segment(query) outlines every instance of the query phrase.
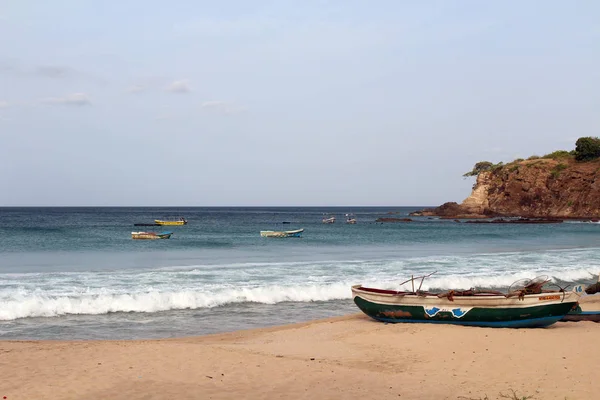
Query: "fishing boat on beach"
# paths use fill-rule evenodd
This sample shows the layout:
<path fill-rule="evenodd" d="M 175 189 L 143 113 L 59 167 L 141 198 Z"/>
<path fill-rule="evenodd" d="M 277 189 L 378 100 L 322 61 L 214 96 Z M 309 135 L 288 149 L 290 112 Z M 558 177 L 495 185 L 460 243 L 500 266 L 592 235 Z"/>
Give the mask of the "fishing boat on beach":
<path fill-rule="evenodd" d="M 185 225 L 187 224 L 187 220 L 185 218 L 181 217 L 175 220 L 155 220 L 156 225 L 174 226 Z"/>
<path fill-rule="evenodd" d="M 479 290 L 472 288 L 468 290 L 451 290 L 443 292 L 432 292 L 420 290 L 424 279 L 432 274 L 411 278 L 400 285 L 412 282 L 412 291 L 398 291 L 364 287 L 360 285 L 352 286 L 353 299 L 358 308 L 371 318 L 379 321 L 395 323 L 441 323 L 471 326 L 515 328 L 544 327 L 551 325 L 560 320 L 578 304 L 580 286 L 569 292 L 563 289 L 551 290 L 543 288 L 549 281 L 546 276 L 518 281 L 512 284 L 507 293 L 489 290 Z M 418 289 L 414 289 L 415 279 L 422 279 Z"/>
<path fill-rule="evenodd" d="M 151 240 L 164 239 L 168 239 L 172 236 L 172 232 L 160 232 L 162 233 L 150 232 L 140 231 L 138 232 L 132 232 L 132 239 L 144 239 Z"/>
<path fill-rule="evenodd" d="M 302 233 L 305 229 L 297 229 L 299 230 L 279 231 L 260 231 L 260 236 L 263 237 L 286 238 L 287 237 L 301 237 Z"/>

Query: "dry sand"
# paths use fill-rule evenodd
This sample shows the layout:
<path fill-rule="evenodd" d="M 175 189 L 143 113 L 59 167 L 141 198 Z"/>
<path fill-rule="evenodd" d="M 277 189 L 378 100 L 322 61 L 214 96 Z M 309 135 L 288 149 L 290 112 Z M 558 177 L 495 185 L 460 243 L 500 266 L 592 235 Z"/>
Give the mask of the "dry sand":
<path fill-rule="evenodd" d="M 600 325 L 591 322 L 559 323 L 544 329 L 502 329 L 420 324 L 386 324 L 374 321 L 361 314 L 348 316 L 285 326 L 190 338 L 125 341 L 0 341 L 0 399 L 5 395 L 7 400 L 38 399 L 359 399 L 499 399 L 503 396 L 530 396 L 534 399 L 599 399 L 596 373 L 600 364 Z M 600 309 L 600 296 L 591 296 L 582 304 L 586 310 Z"/>

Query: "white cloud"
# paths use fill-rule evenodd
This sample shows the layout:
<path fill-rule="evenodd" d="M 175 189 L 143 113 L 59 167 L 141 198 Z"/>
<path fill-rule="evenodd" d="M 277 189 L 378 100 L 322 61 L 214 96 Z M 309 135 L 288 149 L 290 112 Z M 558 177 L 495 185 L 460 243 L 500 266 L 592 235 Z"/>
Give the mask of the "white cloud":
<path fill-rule="evenodd" d="M 186 93 L 191 92 L 191 89 L 187 80 L 179 80 L 173 82 L 165 88 L 167 89 L 165 90 L 175 93 Z"/>
<path fill-rule="evenodd" d="M 4 108 L 8 108 L 10 105 L 7 101 L 0 100 L 0 109 Z"/>
<path fill-rule="evenodd" d="M 242 106 L 239 106 L 233 103 L 225 101 L 219 100 L 213 100 L 211 101 L 206 101 L 201 104 L 201 109 L 208 111 L 225 114 L 233 114 L 238 113 L 245 110 L 246 108 Z"/>
<path fill-rule="evenodd" d="M 54 97 L 48 98 L 41 100 L 42 103 L 54 105 L 64 105 L 79 106 L 90 105 L 91 102 L 88 96 L 84 93 L 74 93 L 61 97 Z"/>
<path fill-rule="evenodd" d="M 201 104 L 201 108 L 211 108 L 209 109 L 221 108 L 225 107 L 228 103 L 224 101 L 216 100 L 212 100 L 214 101 L 208 101 L 204 102 Z"/>
<path fill-rule="evenodd" d="M 21 77 L 32 77 L 59 80 L 81 80 L 96 83 L 105 84 L 108 82 L 103 78 L 89 73 L 64 66 L 58 65 L 46 65 L 32 66 L 24 65 L 12 59 L 4 58 L 0 56 L 0 72 L 10 73 L 10 74 Z"/>
<path fill-rule="evenodd" d="M 62 66 L 39 66 L 35 69 L 35 73 L 41 76 L 52 78 L 65 78 L 69 76 L 78 74 L 70 68 Z"/>
<path fill-rule="evenodd" d="M 139 93 L 146 90 L 148 88 L 144 85 L 141 85 L 137 84 L 135 85 L 131 85 L 127 90 L 128 93 Z"/>
<path fill-rule="evenodd" d="M 39 66 L 29 72 L 26 69 L 26 72 L 36 76 L 52 79 L 65 80 L 69 79 L 82 80 L 97 83 L 104 84 L 108 82 L 104 78 L 82 71 L 77 70 L 72 68 L 58 65 L 45 65 Z"/>

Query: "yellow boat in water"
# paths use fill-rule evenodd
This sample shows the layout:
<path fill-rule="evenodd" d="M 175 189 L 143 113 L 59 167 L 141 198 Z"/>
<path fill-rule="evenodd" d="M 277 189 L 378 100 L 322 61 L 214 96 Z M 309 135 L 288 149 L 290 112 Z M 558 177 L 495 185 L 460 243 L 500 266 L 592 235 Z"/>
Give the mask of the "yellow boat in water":
<path fill-rule="evenodd" d="M 172 225 L 170 226 L 177 225 L 185 225 L 187 224 L 187 220 L 185 218 L 181 217 L 177 220 L 155 220 L 154 222 L 158 225 Z"/>

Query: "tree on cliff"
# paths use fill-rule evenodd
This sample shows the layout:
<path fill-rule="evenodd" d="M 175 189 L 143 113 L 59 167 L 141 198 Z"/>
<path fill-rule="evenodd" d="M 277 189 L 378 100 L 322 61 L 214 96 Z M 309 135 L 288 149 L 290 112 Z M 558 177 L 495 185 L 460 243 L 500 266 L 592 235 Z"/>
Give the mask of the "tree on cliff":
<path fill-rule="evenodd" d="M 581 137 L 576 141 L 575 158 L 580 161 L 592 160 L 600 157 L 600 139 L 597 137 Z"/>
<path fill-rule="evenodd" d="M 477 163 L 476 163 L 471 171 L 468 172 L 462 175 L 465 177 L 476 176 L 481 172 L 491 170 L 494 165 L 494 164 L 488 161 L 481 161 Z"/>

